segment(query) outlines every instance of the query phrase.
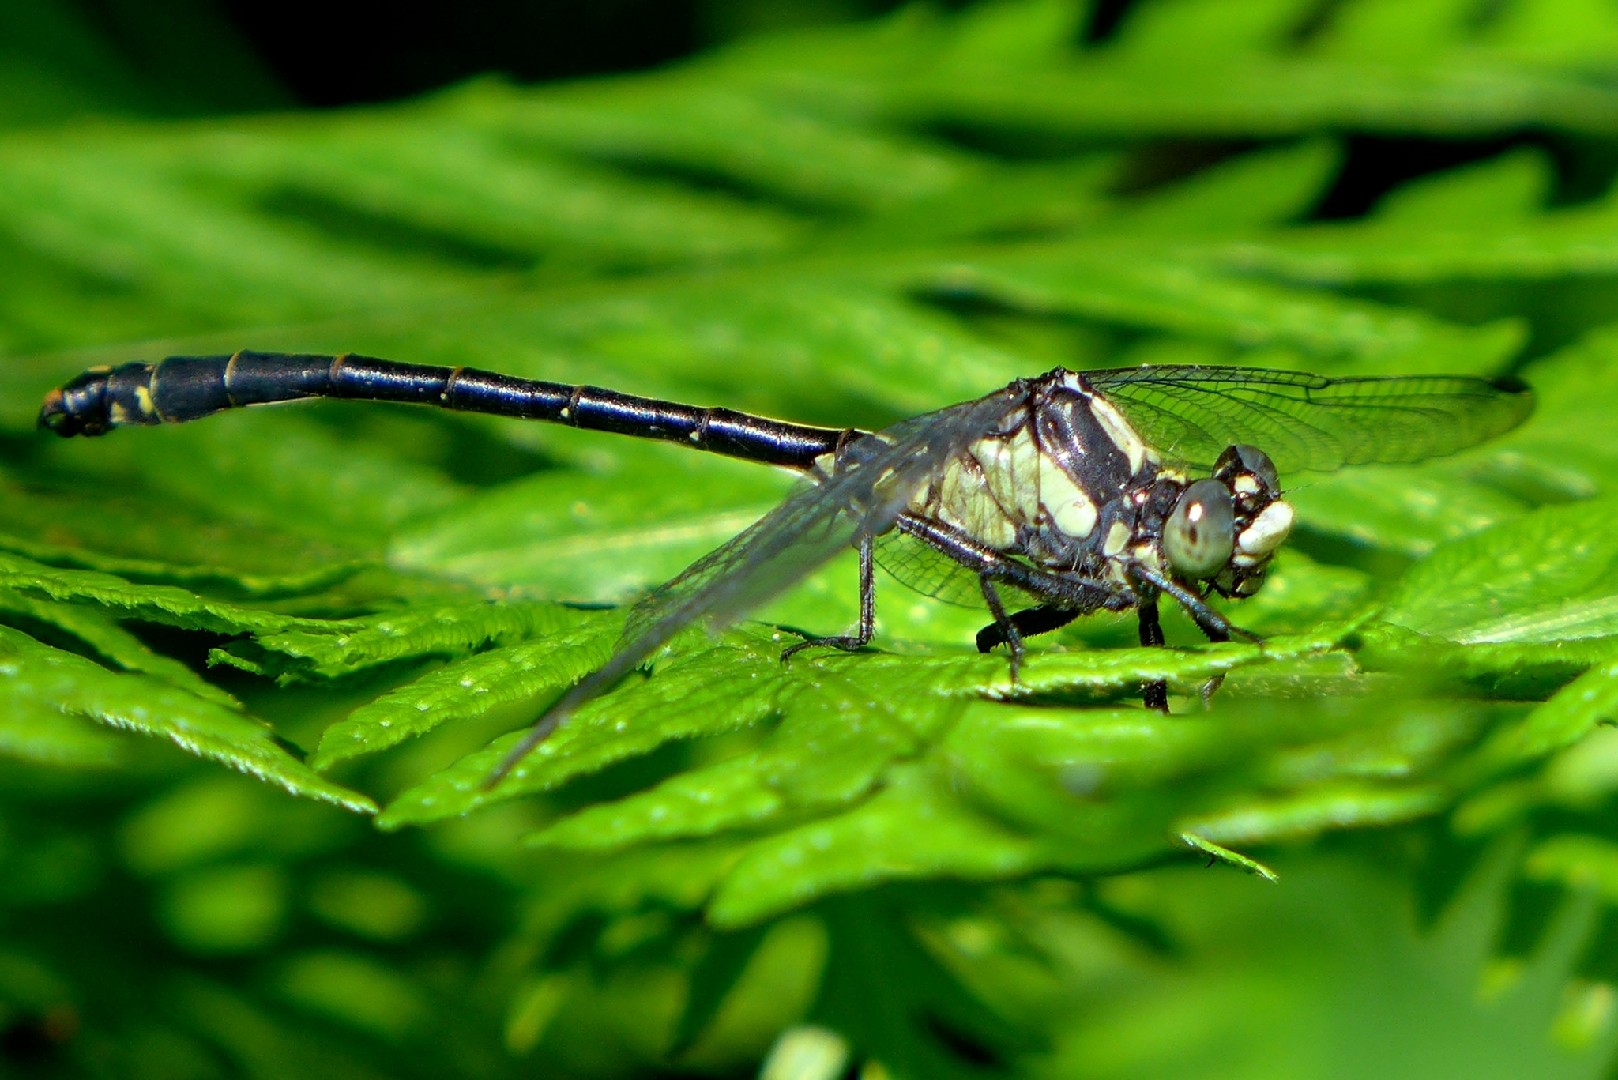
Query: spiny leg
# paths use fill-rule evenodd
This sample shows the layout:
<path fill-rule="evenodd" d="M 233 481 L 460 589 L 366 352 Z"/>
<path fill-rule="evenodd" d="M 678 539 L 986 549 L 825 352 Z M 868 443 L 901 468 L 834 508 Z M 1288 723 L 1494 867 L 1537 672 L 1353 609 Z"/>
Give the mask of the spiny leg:
<path fill-rule="evenodd" d="M 1164 576 L 1138 564 L 1131 567 L 1131 573 L 1134 578 L 1168 595 L 1177 601 L 1209 640 L 1215 642 L 1227 642 L 1234 636 L 1253 642 L 1261 642 L 1262 636 L 1233 625 L 1225 616 L 1208 605 L 1202 597 Z"/>
<path fill-rule="evenodd" d="M 867 647 L 874 635 L 874 575 L 873 544 L 872 537 L 864 536 L 858 543 L 860 566 L 860 614 L 856 632 L 852 635 L 821 637 L 809 637 L 786 648 L 781 655 L 781 661 L 786 662 L 796 653 L 810 647 L 829 647 L 844 651 L 854 651 Z"/>
<path fill-rule="evenodd" d="M 1211 642 L 1229 642 L 1234 635 L 1253 642 L 1263 641 L 1261 636 L 1231 624 L 1223 615 L 1213 609 L 1200 597 L 1166 578 L 1153 574 L 1144 567 L 1136 567 L 1136 576 L 1173 597 L 1187 612 L 1199 628 Z M 1205 707 L 1210 704 L 1212 696 L 1224 681 L 1224 675 L 1217 675 L 1205 682 L 1199 693 Z M 1148 705 L 1152 705 L 1152 698 L 1148 690 Z M 1158 633 L 1161 645 L 1161 629 Z"/>
<path fill-rule="evenodd" d="M 1211 642 L 1225 642 L 1230 640 L 1232 634 L 1238 634 L 1251 640 L 1258 641 L 1258 636 L 1242 630 L 1223 620 L 1223 626 L 1205 626 L 1201 620 L 1196 621 Z M 1205 681 L 1200 689 L 1200 695 L 1204 708 L 1209 707 L 1213 695 L 1223 683 L 1225 676 L 1221 673 Z"/>
<path fill-rule="evenodd" d="M 982 595 L 994 621 L 992 628 L 1008 646 L 1011 683 L 1016 686 L 1024 650 L 1021 633 L 1014 619 L 1008 615 L 989 574 L 980 572 L 979 581 Z M 979 633 L 979 652 L 988 652 L 981 645 L 982 632 Z"/>
<path fill-rule="evenodd" d="M 1198 625 L 1211 642 L 1225 642 L 1230 640 L 1232 634 L 1238 634 L 1253 641 L 1260 640 L 1258 636 L 1234 626 L 1226 621 L 1222 628 L 1216 626 L 1211 628 L 1203 625 L 1202 621 L 1198 620 Z M 1223 683 L 1225 676 L 1219 673 L 1205 681 L 1200 689 L 1200 697 L 1204 708 L 1209 707 L 1213 695 Z"/>
<path fill-rule="evenodd" d="M 1013 683 L 1019 675 L 1024 635 L 1051 631 L 1082 615 L 1098 610 L 1124 610 L 1136 603 L 1133 589 L 1071 572 L 1055 572 L 1028 565 L 971 539 L 959 530 L 912 514 L 901 514 L 897 522 L 900 531 L 919 540 L 978 574 L 981 592 L 995 622 L 975 635 L 978 651 L 987 652 L 1002 642 L 1009 647 Z M 1049 602 L 1009 615 L 1000 597 L 996 582 L 1007 584 L 1031 596 L 1047 598 Z"/>
<path fill-rule="evenodd" d="M 1160 620 L 1157 595 L 1153 593 L 1140 599 L 1138 606 L 1139 634 L 1140 645 L 1147 647 L 1161 647 L 1166 643 Z M 1142 683 L 1142 694 L 1144 703 L 1147 708 L 1162 712 L 1168 712 L 1167 685 L 1165 680 L 1151 680 Z"/>
<path fill-rule="evenodd" d="M 1123 611 L 1135 605 L 1135 592 L 1127 587 L 1070 572 L 1051 571 L 1028 565 L 973 540 L 957 529 L 909 514 L 901 514 L 897 523 L 900 531 L 921 541 L 947 557 L 980 575 L 1011 586 L 1027 594 L 1048 599 L 1049 603 L 1041 606 L 1072 611 L 1074 617 L 1100 610 Z"/>

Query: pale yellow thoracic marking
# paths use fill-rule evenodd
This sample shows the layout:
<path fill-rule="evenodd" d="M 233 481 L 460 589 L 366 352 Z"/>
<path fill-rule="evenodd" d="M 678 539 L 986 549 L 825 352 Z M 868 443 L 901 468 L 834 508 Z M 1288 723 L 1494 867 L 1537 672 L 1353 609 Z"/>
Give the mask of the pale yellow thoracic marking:
<path fill-rule="evenodd" d="M 1093 414 L 1106 433 L 1126 456 L 1129 464 L 1131 475 L 1138 474 L 1147 460 L 1157 462 L 1157 456 L 1112 404 L 1099 396 L 1091 396 L 1088 401 Z"/>
<path fill-rule="evenodd" d="M 1095 530 L 1099 508 L 1052 456 L 1042 452 L 1026 426 L 1010 438 L 994 437 L 981 440 L 950 465 L 923 497 L 934 501 L 936 515 L 991 547 L 1004 549 L 1016 543 L 1019 525 L 1040 526 L 1048 524 L 1073 539 L 1084 539 Z"/>
<path fill-rule="evenodd" d="M 155 405 L 150 388 L 144 385 L 136 387 L 135 393 L 140 414 L 144 417 L 148 417 L 156 415 Z"/>
<path fill-rule="evenodd" d="M 1095 504 L 1077 485 L 1056 460 L 1047 455 L 1040 455 L 1039 501 L 1048 512 L 1052 523 L 1067 536 L 1077 539 L 1085 538 L 1093 532 L 1097 524 L 1098 510 Z"/>
<path fill-rule="evenodd" d="M 1103 554 L 1109 558 L 1115 558 L 1122 555 L 1132 537 L 1132 532 L 1128 525 L 1120 521 L 1114 521 L 1108 531 L 1103 547 Z"/>
<path fill-rule="evenodd" d="M 936 516 L 942 521 L 953 526 L 982 543 L 997 549 L 1009 548 L 1016 540 L 1016 526 L 1000 508 L 991 492 L 983 489 L 983 479 L 993 484 L 991 466 L 984 463 L 986 476 L 980 478 L 964 456 L 948 464 L 936 481 L 922 496 L 934 501 Z"/>

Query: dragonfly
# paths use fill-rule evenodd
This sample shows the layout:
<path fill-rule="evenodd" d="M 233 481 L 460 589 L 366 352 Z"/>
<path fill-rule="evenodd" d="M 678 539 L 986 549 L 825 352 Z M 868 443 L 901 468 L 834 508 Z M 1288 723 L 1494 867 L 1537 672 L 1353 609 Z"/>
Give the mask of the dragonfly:
<path fill-rule="evenodd" d="M 39 424 L 63 436 L 99 436 L 117 427 L 184 422 L 236 407 L 318 398 L 407 402 L 656 439 L 796 471 L 806 478 L 776 509 L 636 603 L 611 658 L 566 690 L 511 748 L 484 783 L 493 788 L 585 704 L 651 658 L 680 631 L 699 621 L 718 629 L 766 602 L 851 545 L 859 554 L 859 616 L 852 633 L 809 637 L 783 651 L 783 660 L 811 645 L 858 651 L 870 645 L 875 630 L 875 564 L 923 592 L 954 601 L 973 596 L 992 618 L 974 640 L 982 653 L 1004 646 L 1015 686 L 1028 639 L 1095 612 L 1135 612 L 1142 646 L 1164 647 L 1160 599 L 1176 602 L 1210 641 L 1251 638 L 1209 602 L 1216 597 L 1238 600 L 1257 594 L 1295 519 L 1280 475 L 1366 464 L 1406 464 L 1457 452 L 1509 431 L 1530 415 L 1533 392 L 1518 379 L 1438 375 L 1335 377 L 1233 366 L 1144 366 L 1080 372 L 1059 368 L 875 432 L 786 422 L 719 407 L 700 407 L 593 387 L 367 357 L 241 351 L 92 369 L 46 395 Z M 1145 707 L 1168 711 L 1167 683 L 1149 680 L 1140 688 Z"/>

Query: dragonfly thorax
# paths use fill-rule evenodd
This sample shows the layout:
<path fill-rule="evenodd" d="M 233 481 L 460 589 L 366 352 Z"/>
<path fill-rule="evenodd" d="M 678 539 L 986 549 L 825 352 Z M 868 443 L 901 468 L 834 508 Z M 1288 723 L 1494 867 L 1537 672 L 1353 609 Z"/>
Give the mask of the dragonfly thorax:
<path fill-rule="evenodd" d="M 1144 440 L 1110 401 L 1092 389 L 1080 374 L 1058 371 L 1021 385 L 1024 392 L 993 430 L 970 443 L 915 494 L 908 511 L 947 527 L 996 552 L 1024 559 L 1042 569 L 1106 582 L 1126 595 L 1164 578 L 1231 597 L 1248 597 L 1260 589 L 1272 557 L 1291 529 L 1293 510 L 1282 498 L 1276 468 L 1265 453 L 1246 444 L 1227 447 L 1209 476 L 1194 480 L 1178 468 L 1166 467 L 1157 449 Z"/>
<path fill-rule="evenodd" d="M 1027 382 L 1027 395 L 1010 408 L 995 429 L 972 442 L 916 493 L 909 510 L 958 531 L 994 551 L 1020 556 L 1047 568 L 1098 570 L 1110 544 L 1133 535 L 1141 507 L 1132 494 L 1150 486 L 1160 470 L 1158 457 L 1113 406 L 1071 373 L 1061 372 Z"/>

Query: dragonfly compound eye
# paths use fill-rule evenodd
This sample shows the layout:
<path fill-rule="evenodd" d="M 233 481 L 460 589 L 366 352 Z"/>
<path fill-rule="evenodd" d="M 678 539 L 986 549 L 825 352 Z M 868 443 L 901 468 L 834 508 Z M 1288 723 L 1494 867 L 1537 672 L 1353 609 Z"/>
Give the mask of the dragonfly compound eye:
<path fill-rule="evenodd" d="M 1267 491 L 1273 493 L 1279 491 L 1279 482 L 1277 470 L 1273 462 L 1267 454 L 1255 447 L 1239 443 L 1229 448 L 1226 453 L 1241 470 L 1253 474 Z"/>
<path fill-rule="evenodd" d="M 1191 484 L 1182 494 L 1164 525 L 1163 538 L 1164 551 L 1173 570 L 1186 580 L 1202 580 L 1218 574 L 1230 560 L 1235 546 L 1234 507 L 1231 492 L 1217 480 L 1205 479 Z"/>

